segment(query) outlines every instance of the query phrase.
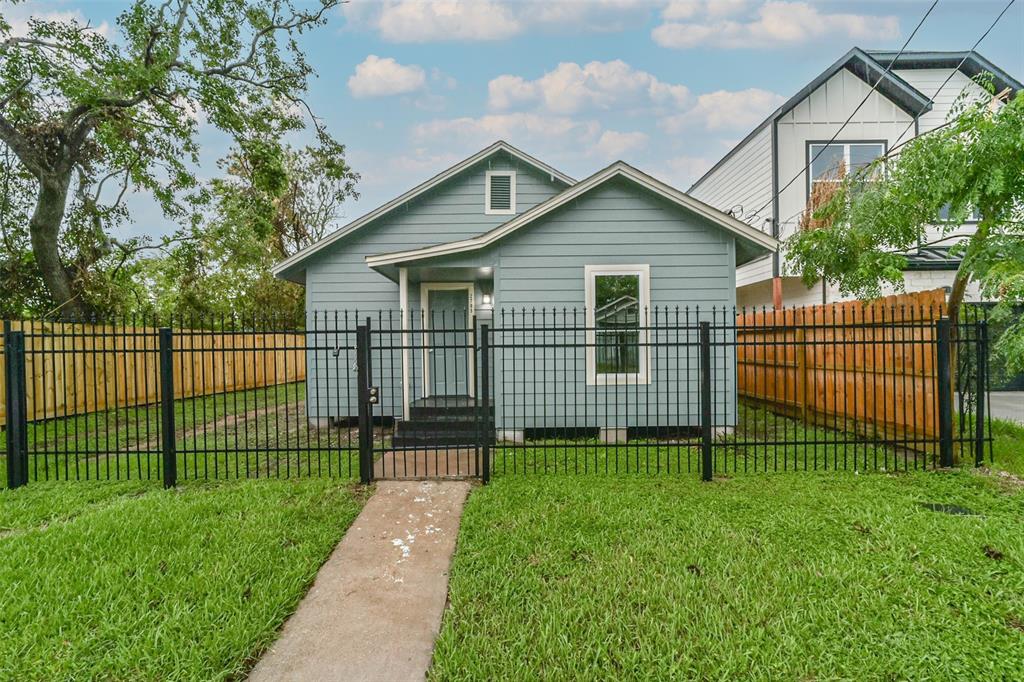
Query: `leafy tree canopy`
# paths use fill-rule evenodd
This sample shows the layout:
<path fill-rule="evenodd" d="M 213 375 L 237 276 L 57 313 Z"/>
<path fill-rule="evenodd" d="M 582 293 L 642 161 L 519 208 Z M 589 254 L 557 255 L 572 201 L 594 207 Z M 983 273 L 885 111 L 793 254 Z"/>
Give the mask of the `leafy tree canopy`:
<path fill-rule="evenodd" d="M 213 207 L 208 221 L 194 231 L 192 238 L 183 240 L 167 250 L 165 255 L 144 261 L 143 275 L 148 284 L 147 301 L 139 307 L 164 316 L 211 318 L 235 313 L 249 318 L 276 315 L 283 324 L 303 325 L 304 293 L 302 287 L 274 278 L 270 273 L 271 265 L 324 237 L 339 220 L 344 202 L 355 195 L 356 176 L 338 154 L 314 145 L 298 149 L 260 139 L 247 141 L 219 163 L 225 175 L 212 182 Z"/>
<path fill-rule="evenodd" d="M 1024 370 L 1024 322 L 1014 310 L 1024 302 L 1024 93 L 1019 93 L 1004 105 L 963 97 L 958 101 L 946 125 L 911 140 L 894 155 L 844 179 L 821 208 L 814 212 L 815 228 L 798 231 L 786 244 L 790 261 L 808 286 L 821 279 L 838 285 L 842 293 L 863 298 L 877 298 L 886 284 L 901 289 L 908 254 L 922 246 L 954 242 L 949 255 L 961 259 L 948 301 L 949 317 L 957 319 L 968 283 L 977 281 L 984 299 L 998 302 L 992 317 L 1009 325 L 998 345 L 1012 367 Z M 981 216 L 973 233 L 962 226 L 976 207 Z M 991 91 L 989 79 L 978 80 Z M 938 219 L 948 211 L 948 219 Z"/>
<path fill-rule="evenodd" d="M 197 136 L 200 119 L 230 135 L 242 147 L 257 140 L 274 147 L 282 134 L 304 128 L 307 117 L 313 119 L 318 144 L 326 155 L 343 151 L 313 117 L 303 98 L 312 71 L 297 41 L 305 30 L 321 25 L 338 0 L 165 0 L 158 2 L 134 1 L 116 20 L 116 35 L 108 37 L 73 21 L 31 19 L 27 35 L 13 35 L 10 23 L 0 15 L 0 140 L 6 163 L 0 165 L 0 225 L 5 243 L 0 278 L 16 277 L 27 288 L 41 282 L 42 294 L 24 299 L 28 313 L 50 305 L 66 316 L 81 316 L 119 306 L 128 287 L 126 269 L 138 253 L 154 246 L 143 239 L 116 239 L 111 230 L 128 217 L 123 200 L 129 192 L 146 191 L 156 198 L 165 214 L 187 230 L 197 225 L 211 196 L 195 175 L 199 151 Z"/>

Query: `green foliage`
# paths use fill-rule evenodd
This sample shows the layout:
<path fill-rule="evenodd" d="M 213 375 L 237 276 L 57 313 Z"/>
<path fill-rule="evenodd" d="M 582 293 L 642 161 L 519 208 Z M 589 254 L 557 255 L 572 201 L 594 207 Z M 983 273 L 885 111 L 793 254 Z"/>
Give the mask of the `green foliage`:
<path fill-rule="evenodd" d="M 60 305 L 76 312 L 115 312 L 137 304 L 142 290 L 129 284 L 136 278 L 140 254 L 191 239 L 216 194 L 196 177 L 200 120 L 228 134 L 251 158 L 280 156 L 283 136 L 304 130 L 307 116 L 313 119 L 318 147 L 341 158 L 343 150 L 311 115 L 302 98 L 313 72 L 298 44 L 298 35 L 325 22 L 325 15 L 339 0 L 310 3 L 287 0 L 169 0 L 159 3 L 136 0 L 116 19 L 117 35 L 109 37 L 71 20 L 30 19 L 27 35 L 12 35 L 10 23 L 0 15 L 0 144 L 11 162 L 0 166 L 0 228 L 4 237 L 0 274 L 46 285 L 40 295 L 21 290 L 15 311 L 24 314 Z M 112 230 L 129 218 L 122 199 L 134 191 L 155 196 L 165 215 L 179 224 L 179 232 L 163 240 L 114 238 Z M 269 194 L 282 179 L 260 169 L 255 189 Z"/>
<path fill-rule="evenodd" d="M 149 304 L 160 316 L 203 317 L 235 313 L 248 317 L 277 316 L 281 322 L 302 326 L 304 317 L 304 288 L 271 276 L 270 266 L 324 236 L 337 222 L 344 202 L 355 195 L 355 182 L 358 177 L 344 162 L 343 147 L 329 144 L 296 149 L 260 138 L 246 140 L 219 164 L 225 175 L 211 182 L 212 208 L 209 219 L 163 256 L 147 260 L 142 267 L 150 283 Z"/>
<path fill-rule="evenodd" d="M 786 245 L 791 262 L 807 284 L 822 279 L 837 284 L 843 293 L 866 298 L 878 297 L 886 284 L 901 289 L 907 254 L 924 245 L 966 235 L 960 226 L 976 206 L 982 215 L 974 234 L 957 242 L 950 254 L 962 258 L 950 303 L 951 315 L 966 282 L 976 280 L 985 299 L 999 302 L 992 313 L 995 320 L 1011 322 L 998 347 L 1015 369 L 1024 369 L 1024 321 L 1013 319 L 1013 307 L 1024 301 L 1024 92 L 993 112 L 988 101 L 959 100 L 947 125 L 909 141 L 894 157 L 882 160 L 845 180 L 826 205 L 814 214 L 825 226 L 798 232 Z M 948 205 L 950 219 L 940 221 L 937 216 Z"/>

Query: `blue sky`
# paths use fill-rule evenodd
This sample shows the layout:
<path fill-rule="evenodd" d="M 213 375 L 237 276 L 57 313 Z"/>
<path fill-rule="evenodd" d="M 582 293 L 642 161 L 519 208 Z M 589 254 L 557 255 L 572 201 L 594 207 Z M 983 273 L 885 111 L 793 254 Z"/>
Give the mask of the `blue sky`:
<path fill-rule="evenodd" d="M 349 162 L 362 176 L 359 199 L 346 208 L 346 219 L 356 218 L 500 137 L 579 179 L 620 158 L 684 190 L 771 110 L 852 47 L 898 49 L 931 2 L 793 2 L 786 0 L 621 0 L 514 2 L 505 0 L 352 2 L 330 17 L 328 25 L 300 39 L 317 73 L 307 99 L 335 137 L 347 145 Z M 970 47 L 1008 0 L 942 0 L 907 49 L 962 50 Z M 1024 0 L 1014 5 L 978 50 L 1017 78 L 1024 78 Z M 79 17 L 107 29 L 125 4 L 123 2 L 31 2 L 3 10 L 16 21 L 29 14 Z M 135 196 L 130 233 L 160 234 L 170 228 L 148 197 Z M 216 175 L 216 159 L 227 151 L 227 141 L 213 129 L 203 128 L 202 176 Z"/>

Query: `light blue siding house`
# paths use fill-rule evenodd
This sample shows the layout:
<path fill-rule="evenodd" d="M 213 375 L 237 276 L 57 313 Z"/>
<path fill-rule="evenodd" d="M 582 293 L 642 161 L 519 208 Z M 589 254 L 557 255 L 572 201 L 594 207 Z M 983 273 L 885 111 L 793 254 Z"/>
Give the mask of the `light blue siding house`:
<path fill-rule="evenodd" d="M 587 391 L 618 384 L 643 385 L 682 398 L 696 391 L 696 383 L 678 370 L 683 358 L 655 358 L 643 351 L 654 308 L 682 306 L 730 308 L 735 305 L 736 267 L 777 250 L 777 240 L 620 161 L 578 181 L 505 143 L 499 141 L 275 266 L 274 275 L 305 285 L 307 311 L 358 310 L 413 334 L 441 318 L 451 327 L 474 329 L 483 323 L 500 327 L 511 311 L 578 309 L 587 329 L 587 351 L 578 358 L 586 367 L 559 370 L 581 385 L 571 390 Z M 434 342 L 440 348 L 403 349 L 387 380 L 398 389 L 382 396 L 382 414 L 408 420 L 410 406 L 426 398 L 473 397 L 477 378 L 472 352 L 458 352 L 465 332 L 423 334 L 425 347 Z M 547 407 L 542 419 L 519 414 L 516 428 L 541 428 L 553 422 L 614 428 L 622 418 L 614 404 L 594 415 L 577 415 L 568 390 Z M 356 413 L 344 391 L 319 397 L 310 391 L 306 408 L 313 419 L 344 418 Z M 314 355 L 307 358 L 309 381 L 340 385 L 353 366 Z M 500 434 L 503 391 L 513 384 L 524 396 L 536 391 L 526 367 L 536 356 L 516 360 L 513 383 L 497 381 L 493 394 Z M 719 401 L 729 414 L 736 413 L 732 380 L 718 383 Z M 682 378 L 687 386 L 658 386 Z M 672 412 L 671 400 L 664 400 L 657 408 Z"/>

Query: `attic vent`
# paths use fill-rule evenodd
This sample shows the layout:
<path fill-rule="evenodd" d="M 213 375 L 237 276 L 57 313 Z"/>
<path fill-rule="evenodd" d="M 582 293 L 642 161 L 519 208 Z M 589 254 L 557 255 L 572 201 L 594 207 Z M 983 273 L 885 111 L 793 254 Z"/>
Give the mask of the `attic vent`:
<path fill-rule="evenodd" d="M 514 171 L 488 171 L 486 175 L 485 198 L 485 214 L 494 215 L 510 215 L 515 213 L 516 199 L 515 195 L 516 189 L 516 179 Z"/>

